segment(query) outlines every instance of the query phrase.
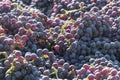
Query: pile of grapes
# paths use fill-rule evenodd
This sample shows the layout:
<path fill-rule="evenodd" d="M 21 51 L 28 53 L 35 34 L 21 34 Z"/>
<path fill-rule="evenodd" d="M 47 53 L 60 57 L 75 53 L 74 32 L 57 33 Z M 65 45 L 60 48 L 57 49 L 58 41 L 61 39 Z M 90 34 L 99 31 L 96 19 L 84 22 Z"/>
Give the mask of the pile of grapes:
<path fill-rule="evenodd" d="M 0 80 L 64 80 L 120 80 L 120 0 L 3 0 L 0 4 Z"/>

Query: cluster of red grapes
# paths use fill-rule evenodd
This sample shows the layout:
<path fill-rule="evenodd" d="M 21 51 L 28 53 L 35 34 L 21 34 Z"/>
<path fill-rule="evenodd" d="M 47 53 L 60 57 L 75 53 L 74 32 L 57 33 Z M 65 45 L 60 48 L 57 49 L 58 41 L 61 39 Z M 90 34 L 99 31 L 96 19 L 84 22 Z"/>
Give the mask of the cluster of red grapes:
<path fill-rule="evenodd" d="M 7 0 L 0 3 L 0 80 L 56 80 L 60 80 L 64 79 L 71 80 L 120 80 L 120 54 L 119 56 L 120 50 L 120 0 L 18 0 L 14 1 L 10 0 Z"/>

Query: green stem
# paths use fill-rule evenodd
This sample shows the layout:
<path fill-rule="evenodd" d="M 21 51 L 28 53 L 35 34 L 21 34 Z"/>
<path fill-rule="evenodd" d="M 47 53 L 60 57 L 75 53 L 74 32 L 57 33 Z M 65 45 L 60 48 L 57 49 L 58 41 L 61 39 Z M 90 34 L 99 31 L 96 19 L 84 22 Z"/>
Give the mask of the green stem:
<path fill-rule="evenodd" d="M 0 59 L 0 63 L 1 62 L 7 59 L 8 58 L 2 58 L 4 59 Z"/>

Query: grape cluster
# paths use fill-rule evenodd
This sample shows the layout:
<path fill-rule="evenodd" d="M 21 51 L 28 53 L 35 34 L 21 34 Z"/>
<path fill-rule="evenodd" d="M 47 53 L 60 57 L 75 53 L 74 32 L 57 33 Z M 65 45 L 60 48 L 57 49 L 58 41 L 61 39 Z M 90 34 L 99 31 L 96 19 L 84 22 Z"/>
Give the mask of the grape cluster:
<path fill-rule="evenodd" d="M 13 0 L 5 0 L 0 3 L 0 80 L 52 80 L 56 79 L 79 80 L 120 80 L 120 54 L 119 56 L 120 50 L 120 0 Z"/>
<path fill-rule="evenodd" d="M 100 58 L 96 58 L 98 59 L 91 58 L 90 61 L 92 63 L 88 64 L 84 64 L 81 68 L 82 69 L 77 70 L 77 78 L 80 79 L 85 79 L 83 78 L 90 80 L 98 80 L 103 79 L 101 80 L 105 79 L 110 80 L 115 80 L 113 79 L 119 80 L 119 68 L 117 64 L 115 65 L 113 64 L 115 63 L 110 60 L 105 59 L 107 58 L 102 57 Z"/>

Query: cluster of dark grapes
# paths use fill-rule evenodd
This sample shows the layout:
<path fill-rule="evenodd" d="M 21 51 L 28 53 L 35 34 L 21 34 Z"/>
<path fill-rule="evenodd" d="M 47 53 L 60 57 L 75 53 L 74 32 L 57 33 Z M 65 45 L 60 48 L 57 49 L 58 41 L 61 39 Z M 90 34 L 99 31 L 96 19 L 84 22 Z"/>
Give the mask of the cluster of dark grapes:
<path fill-rule="evenodd" d="M 110 60 L 108 61 L 106 58 L 102 57 L 100 58 L 96 58 L 98 59 L 91 58 L 90 60 L 90 64 L 88 65 L 89 64 L 85 64 L 81 67 L 82 68 L 76 71 L 77 75 L 77 78 L 80 79 L 84 79 L 84 78 L 88 80 L 105 80 L 103 79 L 110 80 L 119 80 L 120 73 L 119 69 L 120 70 L 118 65 L 116 62 L 116 65 L 112 65 L 115 63 Z"/>
<path fill-rule="evenodd" d="M 52 10 L 51 10 L 53 6 L 54 2 L 53 4 L 53 0 L 11 0 L 11 2 L 16 2 L 22 6 L 25 6 L 23 7 L 27 6 L 38 9 L 43 13 L 48 16 L 50 17 L 50 16 L 52 12 Z"/>
<path fill-rule="evenodd" d="M 120 50 L 120 0 L 6 0 L 0 3 L 0 80 L 52 80 L 56 79 L 79 80 L 120 80 L 120 54 L 119 56 Z"/>

